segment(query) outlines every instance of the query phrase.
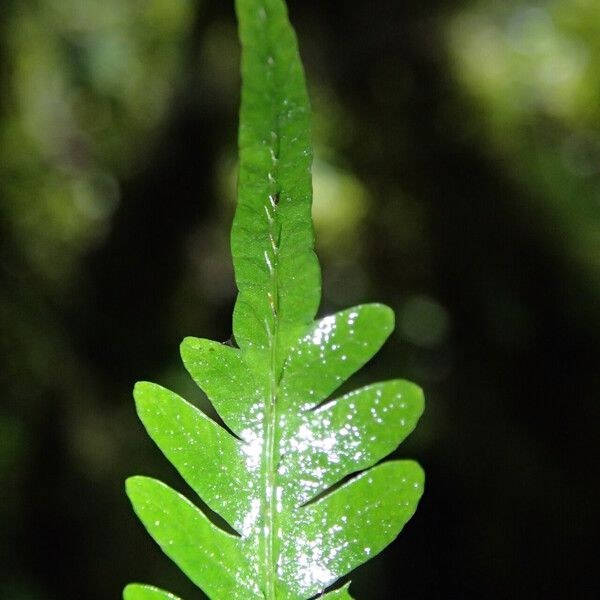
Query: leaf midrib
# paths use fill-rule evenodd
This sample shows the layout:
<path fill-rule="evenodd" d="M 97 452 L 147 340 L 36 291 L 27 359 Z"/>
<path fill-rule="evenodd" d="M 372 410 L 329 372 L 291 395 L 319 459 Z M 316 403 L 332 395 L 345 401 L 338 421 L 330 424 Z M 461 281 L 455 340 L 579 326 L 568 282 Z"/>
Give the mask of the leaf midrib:
<path fill-rule="evenodd" d="M 265 250 L 265 258 L 270 274 L 269 304 L 272 312 L 272 327 L 269 326 L 269 320 L 265 322 L 269 344 L 269 386 L 265 409 L 265 425 L 262 463 L 263 495 L 261 510 L 265 529 L 259 534 L 267 538 L 262 540 L 263 546 L 263 569 L 266 600 L 276 600 L 278 550 L 277 468 L 279 436 L 278 425 L 278 391 L 280 375 L 277 365 L 279 334 L 279 231 L 280 225 L 278 212 L 279 194 L 278 164 L 280 153 L 280 116 L 279 85 L 273 78 L 275 61 L 268 25 L 266 38 L 269 49 L 266 61 L 266 67 L 272 85 L 269 96 L 272 100 L 270 107 L 271 139 L 269 146 L 272 170 L 269 174 L 269 195 L 265 205 L 265 214 L 269 224 L 269 242 L 271 247 Z M 268 16 L 264 22 L 268 23 Z"/>

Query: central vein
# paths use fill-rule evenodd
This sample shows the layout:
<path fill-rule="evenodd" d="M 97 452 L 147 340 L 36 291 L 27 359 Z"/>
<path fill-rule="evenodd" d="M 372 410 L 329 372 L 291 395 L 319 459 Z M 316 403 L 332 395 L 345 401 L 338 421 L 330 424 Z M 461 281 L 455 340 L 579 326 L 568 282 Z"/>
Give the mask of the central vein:
<path fill-rule="evenodd" d="M 269 183 L 268 201 L 265 206 L 269 232 L 269 246 L 263 254 L 270 274 L 270 288 L 267 293 L 270 311 L 265 320 L 269 343 L 269 376 L 265 415 L 263 456 L 262 458 L 264 482 L 263 497 L 263 552 L 264 588 L 266 600 L 276 600 L 277 565 L 279 552 L 278 545 L 278 504 L 277 467 L 279 450 L 278 413 L 277 401 L 279 380 L 278 365 L 279 309 L 279 293 L 278 270 L 280 226 L 278 212 L 279 197 L 278 176 L 279 137 L 277 132 L 272 132 L 270 148 L 272 168 L 268 175 Z"/>
<path fill-rule="evenodd" d="M 281 492 L 278 487 L 277 477 L 280 438 L 278 408 L 279 365 L 280 307 L 278 272 L 279 272 L 279 250 L 281 227 L 279 211 L 280 188 L 279 175 L 280 140 L 280 100 L 281 90 L 276 80 L 274 55 L 268 51 L 264 65 L 267 85 L 271 102 L 269 123 L 265 141 L 270 153 L 270 168 L 267 174 L 268 182 L 268 193 L 264 203 L 264 210 L 268 225 L 268 247 L 263 249 L 264 257 L 270 276 L 266 292 L 268 297 L 268 308 L 265 317 L 265 325 L 268 342 L 268 388 L 265 400 L 264 437 L 261 460 L 262 464 L 262 487 L 260 546 L 261 568 L 263 572 L 263 592 L 266 600 L 277 600 L 277 591 L 279 548 L 279 515 L 281 499 Z M 268 47 L 271 40 L 266 11 L 263 5 L 259 14 L 259 19 L 262 23 Z"/>

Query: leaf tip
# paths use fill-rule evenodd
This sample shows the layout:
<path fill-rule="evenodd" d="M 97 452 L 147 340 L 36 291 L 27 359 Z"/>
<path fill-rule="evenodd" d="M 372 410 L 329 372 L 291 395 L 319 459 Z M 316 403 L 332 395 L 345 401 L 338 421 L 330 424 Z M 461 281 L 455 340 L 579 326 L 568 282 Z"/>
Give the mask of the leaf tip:
<path fill-rule="evenodd" d="M 138 493 L 141 489 L 145 481 L 149 478 L 142 476 L 137 475 L 128 477 L 125 481 L 125 490 L 127 495 L 130 499 Z"/>
<path fill-rule="evenodd" d="M 135 400 L 138 401 L 147 395 L 150 390 L 155 384 L 145 381 L 139 381 L 134 384 L 133 395 Z"/>
<path fill-rule="evenodd" d="M 395 326 L 395 314 L 392 308 L 384 304 L 377 304 L 382 314 L 382 320 L 385 321 L 389 328 L 390 332 L 394 330 Z"/>
<path fill-rule="evenodd" d="M 182 357 L 189 352 L 197 348 L 199 339 L 195 337 L 191 336 L 187 336 L 180 342 L 180 353 Z"/>
<path fill-rule="evenodd" d="M 139 591 L 139 584 L 129 584 L 124 587 L 122 595 L 123 600 L 136 600 L 138 589 Z"/>
<path fill-rule="evenodd" d="M 414 407 L 415 411 L 419 417 L 423 414 L 425 407 L 425 396 L 423 388 L 417 384 L 413 382 L 405 380 L 399 380 L 404 388 L 404 393 L 408 394 Z"/>
<path fill-rule="evenodd" d="M 159 400 L 161 390 L 164 391 L 164 389 L 154 383 L 145 381 L 138 381 L 134 386 L 133 395 L 138 415 L 141 421 L 145 424 L 145 420 L 144 416 L 152 407 L 156 405 Z"/>
<path fill-rule="evenodd" d="M 421 496 L 424 490 L 425 480 L 425 472 L 422 466 L 417 461 L 412 460 L 408 461 L 409 462 L 413 471 L 414 482 L 415 488 L 420 490 Z"/>
<path fill-rule="evenodd" d="M 392 308 L 382 303 L 370 303 L 363 306 L 377 319 L 379 326 L 385 329 L 389 335 L 395 329 L 395 314 Z"/>

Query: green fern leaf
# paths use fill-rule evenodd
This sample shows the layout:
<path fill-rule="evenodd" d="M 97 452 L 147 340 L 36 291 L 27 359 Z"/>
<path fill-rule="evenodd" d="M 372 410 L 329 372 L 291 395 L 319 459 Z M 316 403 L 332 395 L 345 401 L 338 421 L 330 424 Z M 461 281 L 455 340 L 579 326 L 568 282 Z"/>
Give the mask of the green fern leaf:
<path fill-rule="evenodd" d="M 137 383 L 134 392 L 137 411 L 150 436 L 200 498 L 238 534 L 233 535 L 219 528 L 190 501 L 158 480 L 134 476 L 127 481 L 127 493 L 138 516 L 163 550 L 208 597 L 221 600 L 301 600 L 321 593 L 335 581 L 385 548 L 413 515 L 423 490 L 424 474 L 416 462 L 405 460 L 382 461 L 412 431 L 423 410 L 422 391 L 403 379 L 374 384 L 329 401 L 331 394 L 379 350 L 395 326 L 392 310 L 380 304 L 361 305 L 315 321 L 320 298 L 320 270 L 313 248 L 309 104 L 297 44 L 283 0 L 236 0 L 240 28 L 243 84 L 239 139 L 240 161 L 238 204 L 232 232 L 232 252 L 239 293 L 232 321 L 237 348 L 204 339 L 186 338 L 181 345 L 182 360 L 193 379 L 207 395 L 231 433 L 174 393 L 153 383 Z M 125 587 L 124 600 L 178 600 L 171 594 L 150 586 L 134 584 Z M 347 585 L 320 597 L 342 600 L 351 598 Z"/>

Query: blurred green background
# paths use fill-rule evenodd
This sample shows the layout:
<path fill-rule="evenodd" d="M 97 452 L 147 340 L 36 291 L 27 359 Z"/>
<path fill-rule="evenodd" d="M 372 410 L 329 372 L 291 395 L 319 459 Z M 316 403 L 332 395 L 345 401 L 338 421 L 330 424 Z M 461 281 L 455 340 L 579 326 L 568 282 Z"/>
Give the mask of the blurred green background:
<path fill-rule="evenodd" d="M 600 342 L 600 2 L 596 0 L 501 1 L 289 0 L 290 12 L 298 32 L 314 108 L 314 216 L 324 277 L 323 314 L 363 301 L 380 300 L 395 308 L 398 328 L 382 352 L 352 384 L 399 375 L 424 386 L 428 403 L 423 422 L 397 455 L 420 458 L 429 478 L 421 509 L 388 551 L 352 575 L 358 598 L 597 598 L 593 574 L 598 528 L 596 496 Z M 239 49 L 231 0 L 3 0 L 0 11 L 0 596 L 3 600 L 118 599 L 121 586 L 130 580 L 150 581 L 190 599 L 202 597 L 154 546 L 131 511 L 122 488 L 126 475 L 148 473 L 188 491 L 143 431 L 135 415 L 130 391 L 136 379 L 154 379 L 206 407 L 178 360 L 178 343 L 186 334 L 227 340 L 235 293 L 227 238 L 235 203 Z"/>

